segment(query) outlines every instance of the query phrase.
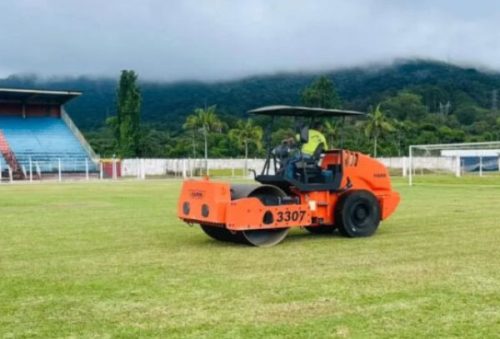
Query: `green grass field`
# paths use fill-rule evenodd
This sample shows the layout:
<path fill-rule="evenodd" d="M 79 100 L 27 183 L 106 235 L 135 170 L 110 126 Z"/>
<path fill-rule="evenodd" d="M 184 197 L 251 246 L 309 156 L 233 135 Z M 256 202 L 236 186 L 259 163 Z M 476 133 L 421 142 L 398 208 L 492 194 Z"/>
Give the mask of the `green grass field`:
<path fill-rule="evenodd" d="M 215 242 L 204 235 L 198 227 L 188 227 L 175 218 L 176 203 L 180 182 L 163 180 L 142 182 L 12 185 L 0 185 L 0 338 L 37 337 L 201 337 L 224 338 L 251 337 L 304 337 L 311 338 L 334 337 L 360 338 L 385 337 L 413 338 L 451 337 L 478 338 L 499 337 L 500 326 L 500 178 L 435 179 L 429 184 L 409 188 L 401 181 L 395 185 L 402 195 L 402 203 L 394 216 L 383 224 L 374 237 L 363 239 L 347 239 L 337 236 L 313 236 L 302 230 L 294 230 L 281 245 L 265 249 Z"/>

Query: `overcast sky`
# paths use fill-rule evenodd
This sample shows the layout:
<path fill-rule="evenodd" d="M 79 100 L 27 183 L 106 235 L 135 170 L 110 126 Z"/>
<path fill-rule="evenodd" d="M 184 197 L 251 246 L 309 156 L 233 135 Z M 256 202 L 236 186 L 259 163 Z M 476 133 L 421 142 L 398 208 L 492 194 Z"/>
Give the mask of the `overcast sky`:
<path fill-rule="evenodd" d="M 424 57 L 459 63 L 473 63 L 481 66 L 500 70 L 500 1 L 490 0 L 463 1 L 443 0 L 342 0 L 137 0 L 0 0 L 0 78 L 15 73 L 34 73 L 46 76 L 73 75 L 116 76 L 121 69 L 135 69 L 143 79 L 173 80 L 186 79 L 214 80 L 233 78 L 249 75 L 287 71 L 309 71 L 361 65 L 372 62 L 389 62 L 395 58 Z"/>

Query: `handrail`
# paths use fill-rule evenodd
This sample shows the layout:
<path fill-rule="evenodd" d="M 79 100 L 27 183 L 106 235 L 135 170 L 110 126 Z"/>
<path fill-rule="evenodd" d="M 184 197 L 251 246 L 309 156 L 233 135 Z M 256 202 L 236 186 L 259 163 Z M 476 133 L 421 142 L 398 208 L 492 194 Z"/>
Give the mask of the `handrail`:
<path fill-rule="evenodd" d="M 83 135 L 70 117 L 65 110 L 64 107 L 61 107 L 61 119 L 65 122 L 68 127 L 73 133 L 75 136 L 80 142 L 85 151 L 89 154 L 92 161 L 97 164 L 99 162 L 100 158 L 94 151 Z"/>

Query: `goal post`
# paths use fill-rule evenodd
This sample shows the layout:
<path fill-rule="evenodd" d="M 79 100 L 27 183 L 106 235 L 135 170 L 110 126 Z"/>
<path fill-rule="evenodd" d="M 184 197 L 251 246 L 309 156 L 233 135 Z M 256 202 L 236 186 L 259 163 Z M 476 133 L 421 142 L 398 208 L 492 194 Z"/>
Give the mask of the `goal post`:
<path fill-rule="evenodd" d="M 408 182 L 411 187 L 414 184 L 416 179 L 421 179 L 431 176 L 439 176 L 460 177 L 466 175 L 474 175 L 481 176 L 490 175 L 494 173 L 498 174 L 500 170 L 500 141 L 492 142 L 459 143 L 441 144 L 434 144 L 412 145 L 409 148 Z"/>

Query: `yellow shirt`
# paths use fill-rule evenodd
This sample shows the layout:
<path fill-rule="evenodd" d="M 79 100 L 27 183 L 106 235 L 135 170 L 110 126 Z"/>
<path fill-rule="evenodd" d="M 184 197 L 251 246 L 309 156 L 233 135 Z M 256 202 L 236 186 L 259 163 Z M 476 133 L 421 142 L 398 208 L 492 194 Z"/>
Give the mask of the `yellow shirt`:
<path fill-rule="evenodd" d="M 303 145 L 302 148 L 302 152 L 303 154 L 312 155 L 318 146 L 322 143 L 323 143 L 324 147 L 324 150 L 328 149 L 328 147 L 325 136 L 320 132 L 316 130 L 312 129 L 309 129 L 308 136 L 308 142 Z"/>

